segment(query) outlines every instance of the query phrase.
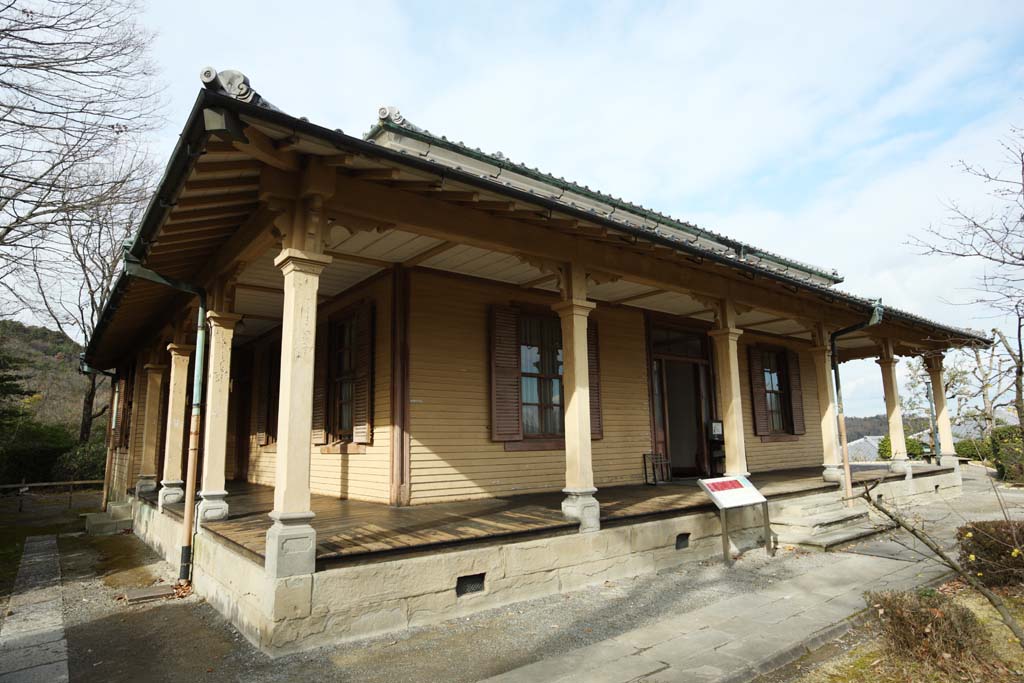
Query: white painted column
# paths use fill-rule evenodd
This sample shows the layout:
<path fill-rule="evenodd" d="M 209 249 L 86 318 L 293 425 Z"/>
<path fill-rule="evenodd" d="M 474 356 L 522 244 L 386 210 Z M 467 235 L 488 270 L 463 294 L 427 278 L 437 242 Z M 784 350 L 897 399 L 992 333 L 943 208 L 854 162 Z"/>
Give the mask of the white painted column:
<path fill-rule="evenodd" d="M 841 482 L 843 470 L 837 423 L 837 412 L 831 362 L 831 350 L 828 344 L 812 348 L 816 378 L 823 452 L 823 477 L 825 481 Z"/>
<path fill-rule="evenodd" d="M 170 354 L 170 369 L 167 419 L 165 433 L 164 462 L 159 499 L 159 507 L 161 511 L 165 505 L 181 502 L 184 497 L 182 475 L 182 469 L 184 442 L 185 412 L 188 401 L 188 371 L 191 354 L 195 347 L 191 345 L 176 344 L 172 343 L 166 348 Z"/>
<path fill-rule="evenodd" d="M 234 328 L 241 316 L 236 314 L 209 311 L 206 316 L 210 328 L 208 362 L 205 391 L 205 406 L 203 422 L 203 456 L 201 501 L 198 510 L 200 523 L 225 519 L 228 515 L 227 492 L 225 486 L 226 453 L 228 434 L 228 410 L 230 394 L 230 376 L 232 343 Z"/>
<path fill-rule="evenodd" d="M 279 578 L 313 573 L 315 565 L 316 534 L 309 522 L 313 517 L 309 485 L 318 279 L 323 269 L 332 259 L 322 254 L 286 247 L 274 261 L 284 275 L 284 295 L 281 344 L 280 381 L 274 509 L 270 514 L 273 524 L 267 533 L 265 568 L 268 577 Z"/>
<path fill-rule="evenodd" d="M 161 395 L 163 383 L 163 373 L 167 366 L 155 364 L 147 364 L 143 367 L 146 374 L 146 399 L 143 420 L 143 448 L 140 466 L 139 478 L 136 484 L 136 494 L 148 493 L 156 490 L 160 428 L 160 417 Z"/>
<path fill-rule="evenodd" d="M 718 316 L 718 329 L 709 332 L 714 344 L 714 354 L 718 394 L 723 425 L 726 475 L 734 476 L 745 476 L 749 474 L 746 459 L 739 362 L 738 340 L 743 331 L 736 326 L 736 312 L 731 302 L 721 301 Z"/>
<path fill-rule="evenodd" d="M 563 513 L 567 518 L 580 521 L 580 532 L 598 531 L 600 527 L 599 503 L 593 496 L 595 492 L 592 458 L 588 348 L 587 338 L 588 316 L 596 305 L 586 300 L 586 276 L 580 269 L 570 268 L 563 276 L 563 291 L 566 299 L 553 307 L 561 319 L 563 359 L 563 374 L 566 475 L 565 498 L 562 504 Z"/>
<path fill-rule="evenodd" d="M 889 429 L 892 457 L 890 464 L 890 469 L 895 472 L 910 474 L 910 468 L 900 405 L 896 370 L 897 362 L 893 352 L 891 342 L 884 341 L 881 356 L 877 361 L 881 369 L 884 396 Z"/>
<path fill-rule="evenodd" d="M 939 463 L 945 466 L 959 466 L 959 459 L 956 455 L 950 417 L 945 394 L 943 371 L 943 354 L 925 357 L 925 364 L 931 381 L 932 393 L 935 410 L 939 443 L 934 446 L 935 451 L 939 456 Z"/>

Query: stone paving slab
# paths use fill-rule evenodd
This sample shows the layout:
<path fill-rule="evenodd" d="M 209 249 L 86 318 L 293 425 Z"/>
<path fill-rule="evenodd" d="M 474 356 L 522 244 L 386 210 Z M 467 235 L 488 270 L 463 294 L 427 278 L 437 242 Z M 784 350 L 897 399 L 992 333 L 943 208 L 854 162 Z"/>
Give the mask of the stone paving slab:
<path fill-rule="evenodd" d="M 61 683 L 68 680 L 68 657 L 63 622 L 63 605 L 60 584 L 60 565 L 56 536 L 41 536 L 27 538 L 11 598 L 0 631 L 0 683 Z"/>

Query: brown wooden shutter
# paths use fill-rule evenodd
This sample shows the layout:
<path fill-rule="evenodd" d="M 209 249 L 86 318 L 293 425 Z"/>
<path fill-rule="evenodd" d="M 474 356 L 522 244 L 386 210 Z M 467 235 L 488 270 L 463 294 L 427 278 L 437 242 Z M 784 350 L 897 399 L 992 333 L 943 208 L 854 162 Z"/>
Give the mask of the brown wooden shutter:
<path fill-rule="evenodd" d="M 764 378 L 763 351 L 759 347 L 748 347 L 749 368 L 752 399 L 752 410 L 754 426 L 754 434 L 759 435 L 767 435 L 771 433 L 771 429 Z"/>
<path fill-rule="evenodd" d="M 325 321 L 316 332 L 313 393 L 312 432 L 312 444 L 317 445 L 327 444 L 326 416 L 327 408 L 327 381 L 329 372 L 328 363 L 328 340 L 330 336 L 330 325 Z"/>
<path fill-rule="evenodd" d="M 492 441 L 517 441 L 523 439 L 520 380 L 521 381 L 519 332 L 519 312 L 516 308 L 504 306 L 492 306 L 491 311 L 491 328 L 490 332 L 491 360 L 491 421 Z"/>
<path fill-rule="evenodd" d="M 123 440 L 122 430 L 124 422 L 123 417 L 126 401 L 125 391 L 127 382 L 123 376 L 117 377 L 117 396 L 114 421 L 112 428 L 112 445 L 116 448 L 120 446 Z"/>
<path fill-rule="evenodd" d="M 254 385 L 257 396 L 255 421 L 256 427 L 257 445 L 266 446 L 268 442 L 266 419 L 269 398 L 268 394 L 269 386 L 267 379 L 269 355 L 270 348 L 266 346 L 258 352 L 256 366 L 254 374 Z"/>
<path fill-rule="evenodd" d="M 354 352 L 355 374 L 353 393 L 353 442 L 361 444 L 372 443 L 372 413 L 374 324 L 374 310 L 371 302 L 359 306 L 354 318 L 355 326 L 355 347 Z"/>
<path fill-rule="evenodd" d="M 588 360 L 590 395 L 590 405 L 591 439 L 603 439 L 603 423 L 601 399 L 601 392 L 598 333 L 596 321 L 588 317 L 587 341 L 588 345 Z"/>
<path fill-rule="evenodd" d="M 803 405 L 803 398 L 799 354 L 789 349 L 786 354 L 787 362 L 787 371 L 791 401 L 793 434 L 801 435 L 806 433 L 806 429 Z"/>

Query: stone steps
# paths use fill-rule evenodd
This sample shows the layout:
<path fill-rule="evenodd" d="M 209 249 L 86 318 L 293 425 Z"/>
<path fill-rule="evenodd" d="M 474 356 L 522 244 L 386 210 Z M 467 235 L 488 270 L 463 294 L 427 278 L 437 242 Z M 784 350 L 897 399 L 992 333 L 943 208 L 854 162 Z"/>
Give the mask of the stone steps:
<path fill-rule="evenodd" d="M 821 533 L 816 533 L 803 531 L 779 533 L 777 539 L 778 545 L 793 545 L 809 550 L 825 552 L 830 551 L 851 542 L 864 539 L 889 530 L 896 526 L 892 523 L 867 523 L 843 526 Z M 788 527 L 793 529 L 797 527 Z"/>
<path fill-rule="evenodd" d="M 125 503 L 109 504 L 106 512 L 83 514 L 87 534 L 94 536 L 111 535 L 131 530 L 133 526 L 132 503 Z"/>
<path fill-rule="evenodd" d="M 821 513 L 804 515 L 787 515 L 777 516 L 771 520 L 771 524 L 810 530 L 810 534 L 818 534 L 827 532 L 841 526 L 867 521 L 868 515 L 867 511 L 862 509 L 840 507 L 840 509 Z"/>

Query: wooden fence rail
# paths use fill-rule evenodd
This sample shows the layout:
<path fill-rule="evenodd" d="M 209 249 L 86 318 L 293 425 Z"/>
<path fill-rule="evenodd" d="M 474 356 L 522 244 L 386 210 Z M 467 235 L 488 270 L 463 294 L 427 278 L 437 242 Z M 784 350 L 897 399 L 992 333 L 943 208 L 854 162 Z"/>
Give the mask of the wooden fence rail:
<path fill-rule="evenodd" d="M 68 487 L 68 509 L 72 509 L 74 488 L 76 486 L 86 486 L 103 485 L 104 479 L 98 479 L 96 480 L 80 480 L 53 482 L 41 482 L 0 485 L 0 491 L 16 489 L 19 497 L 18 511 L 23 512 L 24 494 L 32 488 L 59 488 Z"/>

